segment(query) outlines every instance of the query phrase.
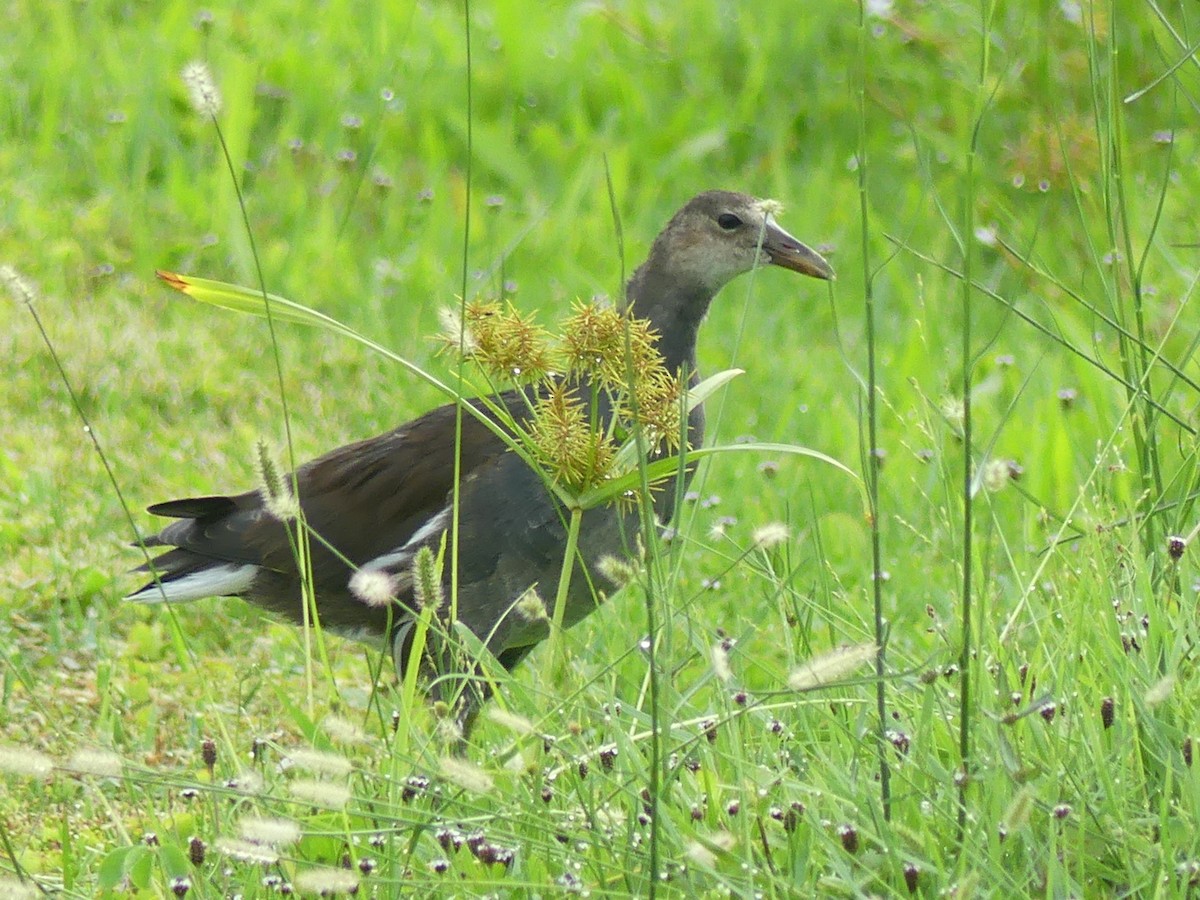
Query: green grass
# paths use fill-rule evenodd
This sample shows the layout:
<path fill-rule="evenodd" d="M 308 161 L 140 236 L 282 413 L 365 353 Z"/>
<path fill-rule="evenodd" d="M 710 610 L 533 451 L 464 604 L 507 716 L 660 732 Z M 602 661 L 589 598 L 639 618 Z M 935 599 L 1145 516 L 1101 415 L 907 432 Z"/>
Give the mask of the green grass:
<path fill-rule="evenodd" d="M 272 896 L 263 878 L 372 858 L 361 890 L 551 895 L 574 881 L 593 894 L 907 895 L 906 865 L 923 896 L 1192 896 L 1200 860 L 1200 777 L 1186 753 L 1197 733 L 1195 548 L 1172 560 L 1166 539 L 1196 528 L 1196 269 L 1200 69 L 1187 56 L 1198 26 L 1188 4 L 1084 3 L 1074 24 L 1059 4 L 901 4 L 860 28 L 855 5 L 683 1 L 672 4 L 477 4 L 471 11 L 473 157 L 468 160 L 463 9 L 452 5 L 212 4 L 209 24 L 187 3 L 16 4 L 0 32 L 0 257 L 38 285 L 36 308 L 129 504 L 253 485 L 256 439 L 285 454 L 272 347 L 264 323 L 190 303 L 155 284 L 155 268 L 255 285 L 249 241 L 213 128 L 190 110 L 178 72 L 189 60 L 207 59 L 225 97 L 220 123 L 239 172 L 268 289 L 331 314 L 437 374 L 436 312 L 462 292 L 463 224 L 469 198 L 468 291 L 511 298 L 551 325 L 576 298 L 619 293 L 621 272 L 603 168 L 610 166 L 630 272 L 671 212 L 699 189 L 728 186 L 785 201 L 784 226 L 829 253 L 840 277 L 830 290 L 773 270 L 733 283 L 717 301 L 701 336 L 704 369 L 746 368 L 709 408 L 714 444 L 747 436 L 814 447 L 862 471 L 866 430 L 866 282 L 874 297 L 880 530 L 891 819 L 883 817 L 875 685 L 867 667 L 821 692 L 790 692 L 789 673 L 843 644 L 873 640 L 871 532 L 858 485 L 826 466 L 789 457 L 720 456 L 701 470 L 658 621 L 665 776 L 659 787 L 656 872 L 641 793 L 649 777 L 645 601 L 631 588 L 565 636 L 571 679 L 553 683 L 540 650 L 502 686 L 500 705 L 537 724 L 534 736 L 484 717 L 466 757 L 485 774 L 446 775 L 436 719 L 420 700 L 408 709 L 377 651 L 329 638 L 329 669 L 307 679 L 303 636 L 236 601 L 205 601 L 169 610 L 120 603 L 137 559 L 126 518 L 28 309 L 0 303 L 0 743 L 45 754 L 60 766 L 44 778 L 16 774 L 0 759 L 0 870 L 89 898 L 134 885 L 154 897 L 185 873 L 193 896 Z M 322 332 L 279 326 L 278 347 L 298 458 L 381 431 L 441 400 L 395 365 Z M 971 459 L 1019 463 L 1020 480 L 974 494 L 971 595 L 963 595 L 963 340 L 970 304 Z M 251 815 L 295 820 L 303 834 L 267 868 L 216 850 Z M 961 782 L 961 621 L 971 603 L 970 775 Z M 509 868 L 439 846 L 441 827 L 516 850 Z M 304 746 L 337 750 L 351 774 L 313 775 L 279 763 Z M 122 775 L 71 775 L 65 763 L 87 747 L 115 752 Z M 350 789 L 345 806 L 302 799 L 293 783 L 317 777 Z M 755 528 L 786 522 L 792 538 L 767 552 L 751 545 Z M 200 866 L 184 859 L 193 834 L 209 846 Z M 713 665 L 714 648 L 728 638 L 729 680 Z M 331 714 L 362 729 L 358 741 L 325 724 Z M 211 773 L 201 757 L 206 737 L 217 750 Z"/>

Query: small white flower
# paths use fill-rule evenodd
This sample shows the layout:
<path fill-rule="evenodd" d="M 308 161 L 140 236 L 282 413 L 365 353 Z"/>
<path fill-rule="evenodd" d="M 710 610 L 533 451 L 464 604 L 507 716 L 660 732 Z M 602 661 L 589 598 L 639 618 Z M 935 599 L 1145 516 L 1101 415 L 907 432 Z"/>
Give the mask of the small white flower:
<path fill-rule="evenodd" d="M 765 217 L 776 217 L 782 214 L 783 210 L 783 204 L 778 200 L 766 198 L 758 201 L 758 207 Z"/>
<path fill-rule="evenodd" d="M 984 226 L 980 226 L 976 228 L 974 233 L 977 240 L 986 247 L 995 247 L 998 243 L 998 228 L 993 224 Z"/>

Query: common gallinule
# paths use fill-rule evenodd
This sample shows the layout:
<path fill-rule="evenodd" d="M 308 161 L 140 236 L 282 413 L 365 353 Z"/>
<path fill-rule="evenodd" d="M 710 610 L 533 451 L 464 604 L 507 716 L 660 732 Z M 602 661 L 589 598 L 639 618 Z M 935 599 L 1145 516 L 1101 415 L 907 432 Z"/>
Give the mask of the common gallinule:
<path fill-rule="evenodd" d="M 437 549 L 451 521 L 456 408 L 447 404 L 382 435 L 343 446 L 298 468 L 295 482 L 306 522 L 318 538 L 311 541 L 311 568 L 318 612 L 323 627 L 355 638 L 391 638 L 398 669 L 404 665 L 403 639 L 413 606 L 411 566 L 420 547 Z M 558 582 L 567 537 L 561 508 L 539 475 L 478 419 L 466 414 L 462 419 L 457 616 L 510 669 L 549 633 L 546 621 L 513 614 L 513 602 L 535 584 L 550 596 Z M 769 263 L 820 279 L 833 277 L 827 261 L 774 223 L 773 204 L 736 192 L 709 191 L 692 198 L 669 222 L 627 284 L 627 300 L 633 315 L 647 320 L 658 335 L 658 349 L 671 372 L 685 368 L 694 378 L 697 331 L 714 297 L 733 277 Z M 150 506 L 150 513 L 177 519 L 145 544 L 170 548 L 152 561 L 158 577 L 126 598 L 142 602 L 194 600 L 214 596 L 238 596 L 300 624 L 303 620 L 300 580 L 286 526 L 269 511 L 261 490 L 177 500 Z M 596 607 L 595 569 L 604 556 L 627 553 L 638 517 L 627 509 L 604 507 L 583 515 L 579 551 L 590 572 L 577 566 L 565 612 L 565 625 L 573 625 Z M 365 604 L 350 586 L 357 569 L 389 574 L 399 606 Z M 689 417 L 689 443 L 698 447 L 703 434 L 703 412 L 698 406 Z M 661 490 L 654 501 L 659 519 L 670 519 L 675 492 Z M 528 413 L 526 398 L 514 391 L 502 397 L 517 420 Z"/>

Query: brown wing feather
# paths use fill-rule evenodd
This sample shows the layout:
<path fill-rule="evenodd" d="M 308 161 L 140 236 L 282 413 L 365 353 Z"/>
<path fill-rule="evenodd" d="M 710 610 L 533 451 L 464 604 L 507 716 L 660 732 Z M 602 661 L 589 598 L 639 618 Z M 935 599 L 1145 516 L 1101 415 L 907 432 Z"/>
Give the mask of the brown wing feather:
<path fill-rule="evenodd" d="M 402 547 L 422 525 L 444 508 L 454 485 L 455 407 L 446 404 L 390 432 L 340 447 L 298 468 L 296 478 L 306 522 L 318 538 L 311 541 L 312 572 L 318 594 L 346 595 L 349 571 L 346 561 L 356 566 Z M 260 492 L 251 491 L 236 495 L 193 498 L 157 503 L 150 512 L 179 518 L 146 542 L 150 545 L 175 547 L 154 561 L 162 577 L 177 576 L 214 562 L 258 565 L 276 573 L 278 577 L 258 579 L 246 598 L 295 618 L 298 576 L 291 543 L 285 525 L 266 511 Z M 463 477 L 505 452 L 505 444 L 471 414 L 463 414 L 461 470 Z M 522 396 L 511 391 L 500 398 L 515 417 L 522 418 L 528 405 Z"/>

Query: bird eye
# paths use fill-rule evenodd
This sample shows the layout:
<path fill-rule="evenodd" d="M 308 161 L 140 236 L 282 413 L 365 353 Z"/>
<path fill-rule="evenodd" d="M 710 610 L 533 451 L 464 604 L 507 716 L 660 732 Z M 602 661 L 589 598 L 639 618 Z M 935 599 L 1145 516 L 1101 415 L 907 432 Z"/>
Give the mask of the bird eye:
<path fill-rule="evenodd" d="M 735 215 L 728 213 L 723 213 L 717 217 L 717 222 L 722 229 L 727 230 L 733 230 L 741 226 L 743 223 L 741 219 Z"/>

